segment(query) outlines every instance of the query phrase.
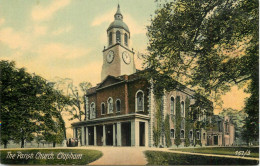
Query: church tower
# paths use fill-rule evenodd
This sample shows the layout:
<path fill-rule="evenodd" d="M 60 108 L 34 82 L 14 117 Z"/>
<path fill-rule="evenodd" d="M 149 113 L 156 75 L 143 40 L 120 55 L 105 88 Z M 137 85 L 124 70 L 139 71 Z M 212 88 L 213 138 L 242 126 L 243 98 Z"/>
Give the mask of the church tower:
<path fill-rule="evenodd" d="M 101 75 L 101 81 L 103 81 L 108 75 L 117 76 L 115 77 L 122 75 L 129 75 L 135 73 L 136 71 L 134 60 L 134 53 L 133 51 L 129 49 L 130 43 L 130 32 L 128 27 L 123 21 L 123 15 L 122 15 L 120 10 L 120 6 L 118 5 L 117 11 L 114 16 L 114 20 L 110 25 L 107 30 L 108 45 L 106 46 L 108 47 L 103 50 L 103 63 Z"/>

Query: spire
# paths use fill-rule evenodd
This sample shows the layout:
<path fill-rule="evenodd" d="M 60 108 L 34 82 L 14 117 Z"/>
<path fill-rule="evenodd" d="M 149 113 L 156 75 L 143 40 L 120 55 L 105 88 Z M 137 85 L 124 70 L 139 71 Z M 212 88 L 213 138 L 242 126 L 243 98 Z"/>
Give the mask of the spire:
<path fill-rule="evenodd" d="M 120 6 L 118 3 L 117 11 L 114 16 L 115 19 L 118 20 L 122 20 L 123 19 L 123 15 L 122 15 L 120 10 Z"/>

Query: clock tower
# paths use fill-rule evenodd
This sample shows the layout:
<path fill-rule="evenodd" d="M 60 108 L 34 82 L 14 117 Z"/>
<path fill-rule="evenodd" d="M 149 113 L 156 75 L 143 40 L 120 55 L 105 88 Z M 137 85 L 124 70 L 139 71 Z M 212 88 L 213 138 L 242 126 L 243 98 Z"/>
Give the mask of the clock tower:
<path fill-rule="evenodd" d="M 135 73 L 136 71 L 134 60 L 134 53 L 133 51 L 129 49 L 130 43 L 130 32 L 128 27 L 123 21 L 123 16 L 120 11 L 120 6 L 118 5 L 117 11 L 114 16 L 114 20 L 110 25 L 107 30 L 108 45 L 106 46 L 108 47 L 103 50 L 103 63 L 101 77 L 101 81 L 103 81 L 108 75 L 117 76 L 115 77 L 122 75 L 129 75 Z"/>

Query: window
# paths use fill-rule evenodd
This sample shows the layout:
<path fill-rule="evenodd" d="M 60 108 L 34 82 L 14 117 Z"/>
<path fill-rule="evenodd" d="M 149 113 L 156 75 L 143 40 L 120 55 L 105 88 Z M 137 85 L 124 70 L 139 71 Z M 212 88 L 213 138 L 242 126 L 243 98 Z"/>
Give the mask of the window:
<path fill-rule="evenodd" d="M 128 36 L 125 32 L 124 37 L 124 41 L 126 46 L 128 46 Z"/>
<path fill-rule="evenodd" d="M 105 103 L 102 103 L 101 106 L 101 115 L 104 115 L 105 113 Z"/>
<path fill-rule="evenodd" d="M 90 119 L 92 119 L 96 117 L 95 103 L 93 101 L 90 106 Z"/>
<path fill-rule="evenodd" d="M 204 132 L 203 134 L 203 138 L 205 141 L 206 137 L 206 134 Z"/>
<path fill-rule="evenodd" d="M 144 111 L 144 94 L 140 89 L 136 94 L 136 111 Z"/>
<path fill-rule="evenodd" d="M 108 114 L 111 113 L 113 113 L 113 99 L 110 97 L 107 102 L 108 104 Z"/>
<path fill-rule="evenodd" d="M 182 140 L 184 137 L 184 130 L 181 130 L 180 137 Z"/>
<path fill-rule="evenodd" d="M 121 43 L 121 36 L 120 31 L 116 31 L 116 41 L 117 43 Z"/>
<path fill-rule="evenodd" d="M 185 117 L 185 111 L 184 108 L 185 110 L 184 106 L 184 102 L 182 100 L 181 105 L 181 116 L 184 117 Z"/>
<path fill-rule="evenodd" d="M 192 129 L 189 133 L 189 139 L 193 139 L 193 132 Z"/>
<path fill-rule="evenodd" d="M 121 101 L 118 99 L 116 102 L 116 111 L 119 112 L 121 111 Z"/>
<path fill-rule="evenodd" d="M 174 111 L 174 97 L 171 97 L 170 104 L 170 108 L 171 114 L 175 115 L 173 114 L 175 114 Z"/>
<path fill-rule="evenodd" d="M 175 132 L 173 128 L 172 130 L 171 128 L 170 133 L 171 138 L 174 138 L 175 136 Z"/>
<path fill-rule="evenodd" d="M 110 32 L 109 35 L 109 45 L 113 44 L 112 43 L 112 32 Z"/>

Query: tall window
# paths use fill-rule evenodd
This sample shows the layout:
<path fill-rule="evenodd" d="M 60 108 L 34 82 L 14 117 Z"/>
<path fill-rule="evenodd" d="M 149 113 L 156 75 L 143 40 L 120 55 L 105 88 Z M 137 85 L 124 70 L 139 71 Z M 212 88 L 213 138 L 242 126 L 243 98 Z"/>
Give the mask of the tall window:
<path fill-rule="evenodd" d="M 112 32 L 110 32 L 109 35 L 109 45 L 113 44 L 112 43 Z"/>
<path fill-rule="evenodd" d="M 105 103 L 102 103 L 101 106 L 101 113 L 102 115 L 105 114 Z"/>
<path fill-rule="evenodd" d="M 205 141 L 206 137 L 206 134 L 204 132 L 203 134 L 203 138 Z"/>
<path fill-rule="evenodd" d="M 90 119 L 92 119 L 96 117 L 95 103 L 93 101 L 90 106 Z"/>
<path fill-rule="evenodd" d="M 199 141 L 200 139 L 200 131 L 197 131 L 196 133 L 196 137 Z"/>
<path fill-rule="evenodd" d="M 124 37 L 124 41 L 126 46 L 128 46 L 128 36 L 125 32 Z"/>
<path fill-rule="evenodd" d="M 170 106 L 171 114 L 175 115 L 174 114 L 174 99 L 175 98 L 171 97 Z"/>
<path fill-rule="evenodd" d="M 113 99 L 110 97 L 107 102 L 108 104 L 108 113 L 113 113 Z"/>
<path fill-rule="evenodd" d="M 184 117 L 185 116 L 185 112 L 184 103 L 182 100 L 181 105 L 181 116 Z"/>
<path fill-rule="evenodd" d="M 121 111 L 121 103 L 119 99 L 116 101 L 116 111 L 119 112 Z"/>
<path fill-rule="evenodd" d="M 136 111 L 144 111 L 144 95 L 142 91 L 138 91 L 136 95 Z"/>
<path fill-rule="evenodd" d="M 172 130 L 171 128 L 170 133 L 171 138 L 174 138 L 175 134 L 175 132 L 173 128 Z"/>
<path fill-rule="evenodd" d="M 181 130 L 180 137 L 180 138 L 184 138 L 184 130 Z"/>
<path fill-rule="evenodd" d="M 121 35 L 120 31 L 116 31 L 116 41 L 117 43 L 121 43 Z"/>

